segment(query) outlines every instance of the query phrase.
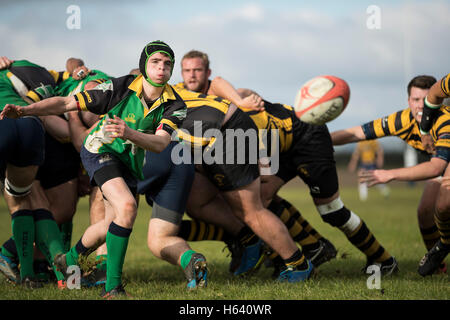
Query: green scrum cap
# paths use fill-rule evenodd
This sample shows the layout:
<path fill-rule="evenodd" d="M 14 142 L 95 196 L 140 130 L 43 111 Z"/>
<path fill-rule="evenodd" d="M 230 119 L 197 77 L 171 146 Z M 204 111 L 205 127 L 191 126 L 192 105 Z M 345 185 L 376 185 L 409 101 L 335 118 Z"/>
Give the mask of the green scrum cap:
<path fill-rule="evenodd" d="M 148 83 L 149 83 L 153 86 L 158 87 L 163 87 L 166 83 L 162 84 L 158 84 L 152 81 L 148 76 L 146 71 L 146 67 L 148 59 L 154 54 L 158 52 L 164 53 L 164 54 L 168 55 L 172 62 L 172 66 L 171 73 L 172 74 L 173 69 L 175 61 L 175 56 L 173 50 L 165 43 L 161 41 L 157 40 L 149 43 L 145 46 L 141 54 L 139 63 L 139 67 L 140 71 Z"/>

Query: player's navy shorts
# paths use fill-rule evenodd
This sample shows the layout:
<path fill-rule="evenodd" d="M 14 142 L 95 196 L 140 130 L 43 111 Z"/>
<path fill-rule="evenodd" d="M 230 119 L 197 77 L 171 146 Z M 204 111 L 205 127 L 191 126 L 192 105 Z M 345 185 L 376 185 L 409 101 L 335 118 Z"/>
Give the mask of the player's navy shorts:
<path fill-rule="evenodd" d="M 207 164 L 203 160 L 203 167 L 210 181 L 221 191 L 231 191 L 250 184 L 260 176 L 258 164 L 258 130 L 256 126 L 249 116 L 239 109 L 237 109 L 221 129 L 223 139 L 217 139 L 215 143 L 222 143 L 222 149 L 216 146 L 214 150 L 223 150 L 220 163 L 215 162 L 211 164 Z M 236 130 L 242 130 L 254 134 L 257 140 L 253 141 L 249 138 L 242 139 L 236 137 L 237 134 Z M 233 159 L 227 159 L 231 151 L 235 154 Z"/>
<path fill-rule="evenodd" d="M 14 119 L 6 118 L 0 121 L 0 167 L 4 169 L 8 163 L 18 167 L 24 167 L 33 165 L 38 166 L 42 164 L 44 160 L 44 150 L 45 146 L 44 129 L 39 119 L 35 117 L 23 117 L 25 118 Z"/>
<path fill-rule="evenodd" d="M 104 183 L 114 178 L 122 177 L 133 195 L 136 195 L 137 187 L 137 179 L 123 163 L 113 153 L 92 153 L 86 150 L 84 146 L 82 146 L 80 153 L 81 160 L 84 167 L 90 178 L 90 182 L 92 186 L 99 186 L 101 188 Z"/>
<path fill-rule="evenodd" d="M 187 201 L 191 188 L 195 172 L 194 164 L 174 164 L 171 158 L 171 154 L 173 149 L 179 142 L 172 142 L 160 153 L 146 152 L 145 164 L 143 169 L 144 181 L 138 181 L 138 194 L 144 194 L 148 205 L 153 205 L 153 201 L 160 206 L 183 215 L 185 211 Z"/>
<path fill-rule="evenodd" d="M 309 186 L 311 196 L 315 198 L 328 198 L 335 194 L 338 190 L 338 179 L 334 154 L 334 150 L 329 132 L 326 125 L 311 125 L 304 131 L 296 135 L 294 123 L 294 133 L 293 144 L 289 150 L 280 154 L 280 168 L 276 175 L 286 182 L 298 176 Z"/>
<path fill-rule="evenodd" d="M 62 143 L 53 138 L 50 134 L 46 133 L 45 136 L 45 159 L 43 164 L 39 167 L 36 178 L 44 189 L 49 189 L 65 183 L 78 177 L 81 162 L 79 153 L 77 152 L 72 143 Z"/>

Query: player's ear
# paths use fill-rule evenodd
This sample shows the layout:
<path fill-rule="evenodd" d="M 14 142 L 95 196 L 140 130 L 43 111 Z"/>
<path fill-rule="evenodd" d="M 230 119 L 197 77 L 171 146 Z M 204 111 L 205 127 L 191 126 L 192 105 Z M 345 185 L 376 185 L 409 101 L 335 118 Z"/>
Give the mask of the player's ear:
<path fill-rule="evenodd" d="M 211 69 L 208 69 L 207 74 L 208 79 L 209 78 L 211 74 Z"/>

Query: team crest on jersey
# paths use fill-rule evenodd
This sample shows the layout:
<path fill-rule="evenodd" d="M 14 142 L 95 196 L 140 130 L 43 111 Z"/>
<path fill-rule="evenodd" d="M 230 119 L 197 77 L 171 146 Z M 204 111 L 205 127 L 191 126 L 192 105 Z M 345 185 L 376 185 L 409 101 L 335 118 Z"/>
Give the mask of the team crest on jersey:
<path fill-rule="evenodd" d="M 104 82 L 98 85 L 93 89 L 96 90 L 102 90 L 104 92 L 108 90 L 113 90 L 113 86 L 112 81 L 106 81 L 108 82 Z"/>
<path fill-rule="evenodd" d="M 187 114 L 187 109 L 181 109 L 183 110 L 178 110 L 172 113 L 174 114 L 171 114 L 175 117 L 177 117 L 177 119 L 182 120 L 186 118 Z"/>
<path fill-rule="evenodd" d="M 129 113 L 127 117 L 126 116 L 125 121 L 133 123 L 136 123 L 135 116 L 135 114 L 131 113 Z"/>

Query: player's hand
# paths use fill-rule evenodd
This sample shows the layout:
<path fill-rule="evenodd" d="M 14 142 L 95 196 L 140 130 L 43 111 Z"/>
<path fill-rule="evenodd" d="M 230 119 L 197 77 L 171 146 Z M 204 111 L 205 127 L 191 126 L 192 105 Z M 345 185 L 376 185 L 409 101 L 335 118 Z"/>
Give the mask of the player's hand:
<path fill-rule="evenodd" d="M 392 174 L 388 171 L 390 170 L 360 170 L 358 174 L 360 184 L 361 183 L 366 183 L 370 187 L 379 184 L 387 183 L 393 179 Z"/>
<path fill-rule="evenodd" d="M 239 107 L 258 111 L 264 111 L 264 102 L 260 96 L 256 94 L 252 94 L 242 99 L 241 104 L 240 102 Z"/>
<path fill-rule="evenodd" d="M 426 152 L 430 154 L 434 154 L 435 152 L 435 147 L 434 143 L 430 134 L 425 134 L 427 135 L 421 135 L 421 141 L 422 145 Z"/>
<path fill-rule="evenodd" d="M 0 120 L 4 120 L 2 119 L 7 118 L 15 119 L 20 118 L 23 114 L 22 107 L 20 106 L 15 105 L 11 104 L 6 104 L 3 110 L 0 114 Z"/>
<path fill-rule="evenodd" d="M 105 127 L 105 131 L 109 133 L 110 133 L 110 137 L 115 138 L 120 138 L 126 140 L 127 140 L 128 135 L 127 134 L 130 129 L 124 120 L 123 120 L 115 115 L 114 114 L 114 118 L 112 118 L 108 119 L 106 124 Z"/>
<path fill-rule="evenodd" d="M 0 70 L 4 69 L 9 68 L 9 67 L 14 61 L 15 60 L 11 60 L 4 56 L 1 56 L 0 59 Z"/>
<path fill-rule="evenodd" d="M 89 74 L 90 70 L 85 66 L 82 66 L 75 68 L 72 74 L 72 78 L 76 80 L 81 80 L 83 79 Z"/>

